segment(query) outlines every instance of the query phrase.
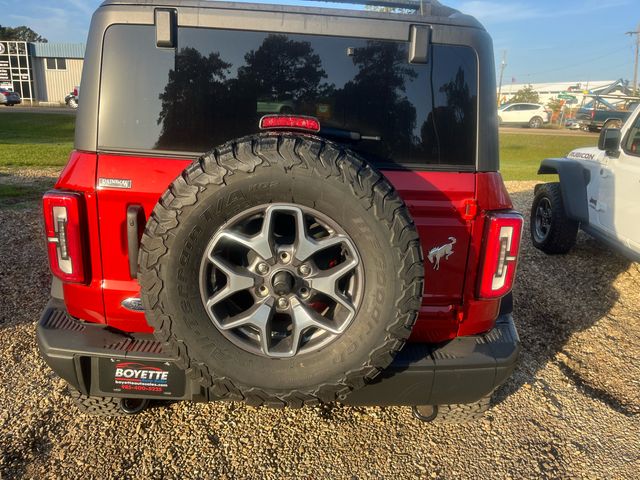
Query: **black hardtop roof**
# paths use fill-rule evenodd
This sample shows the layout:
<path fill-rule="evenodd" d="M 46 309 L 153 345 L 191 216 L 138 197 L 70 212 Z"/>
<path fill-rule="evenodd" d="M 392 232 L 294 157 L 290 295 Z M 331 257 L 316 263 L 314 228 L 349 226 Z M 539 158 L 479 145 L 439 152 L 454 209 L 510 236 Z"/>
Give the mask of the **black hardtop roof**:
<path fill-rule="evenodd" d="M 443 5 L 436 0 L 423 0 L 421 4 L 420 0 L 299 0 L 319 4 L 323 2 L 359 6 L 387 7 L 404 10 L 408 13 L 390 12 L 364 9 L 332 8 L 316 6 L 307 6 L 242 2 L 230 2 L 215 0 L 105 0 L 101 6 L 118 5 L 172 7 L 178 8 L 183 7 L 214 9 L 229 9 L 251 11 L 283 12 L 316 15 L 324 15 L 367 18 L 375 19 L 425 23 L 442 23 L 467 27 L 484 28 L 474 17 L 463 14 L 457 10 Z"/>

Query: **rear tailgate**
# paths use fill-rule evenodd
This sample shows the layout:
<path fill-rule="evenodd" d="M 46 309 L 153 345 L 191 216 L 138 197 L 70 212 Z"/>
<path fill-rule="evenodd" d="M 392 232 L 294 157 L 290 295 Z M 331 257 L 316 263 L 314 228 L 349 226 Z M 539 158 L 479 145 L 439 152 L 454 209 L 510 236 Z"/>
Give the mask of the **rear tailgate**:
<path fill-rule="evenodd" d="M 465 219 L 466 210 L 474 203 L 475 185 L 475 173 L 443 172 L 385 171 L 383 172 L 400 193 L 410 209 L 419 231 L 425 258 L 425 288 L 419 320 L 429 332 L 429 339 L 434 341 L 454 337 L 457 330 L 456 307 L 462 303 L 471 233 L 472 221 Z M 127 208 L 131 205 L 141 205 L 147 219 L 160 196 L 191 160 L 100 154 L 98 164 L 98 205 L 100 225 L 100 240 L 103 263 L 103 279 L 105 314 L 109 325 L 128 331 L 149 331 L 143 312 L 129 310 L 121 305 L 125 299 L 139 296 L 139 282 L 130 276 L 127 240 Z"/>
<path fill-rule="evenodd" d="M 384 173 L 398 191 L 407 204 L 417 226 L 425 259 L 425 276 L 423 302 L 412 339 L 421 341 L 439 342 L 456 336 L 459 322 L 457 314 L 457 307 L 462 304 L 465 281 L 467 277 L 467 265 L 475 207 L 475 187 L 476 177 L 474 173 L 413 171 L 385 171 Z M 448 244 L 452 253 L 448 255 Z"/>
<path fill-rule="evenodd" d="M 123 300 L 139 296 L 139 283 L 130 275 L 127 236 L 127 210 L 130 205 L 139 205 L 143 207 L 145 218 L 148 218 L 159 198 L 169 185 L 191 161 L 182 159 L 154 158 L 99 154 L 97 171 L 98 185 L 97 191 L 100 232 L 100 240 L 103 264 L 103 289 L 106 320 L 109 325 L 127 331 L 151 331 L 142 312 L 130 310 L 122 306 Z"/>

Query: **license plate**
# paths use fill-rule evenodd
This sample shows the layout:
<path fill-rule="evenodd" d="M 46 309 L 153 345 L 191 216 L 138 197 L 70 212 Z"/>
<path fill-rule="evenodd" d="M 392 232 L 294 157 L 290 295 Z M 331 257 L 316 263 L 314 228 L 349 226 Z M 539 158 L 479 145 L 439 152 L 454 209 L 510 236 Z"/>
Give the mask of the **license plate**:
<path fill-rule="evenodd" d="M 158 362 L 116 358 L 99 358 L 99 383 L 101 391 L 125 394 L 146 395 L 150 396 L 178 398 L 183 397 L 185 392 L 185 373 L 171 362 Z"/>

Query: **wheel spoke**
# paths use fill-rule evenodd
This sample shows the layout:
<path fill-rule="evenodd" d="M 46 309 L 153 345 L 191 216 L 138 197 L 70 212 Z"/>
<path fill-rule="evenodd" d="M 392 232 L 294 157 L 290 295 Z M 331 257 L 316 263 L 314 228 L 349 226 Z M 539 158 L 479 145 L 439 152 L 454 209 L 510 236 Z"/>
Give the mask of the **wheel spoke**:
<path fill-rule="evenodd" d="M 295 254 L 295 258 L 303 262 L 316 253 L 338 244 L 349 241 L 347 237 L 343 235 L 334 234 L 329 237 L 318 240 L 313 239 L 307 236 L 307 229 L 304 214 L 301 209 L 296 209 L 292 212 L 295 212 L 296 229 Z"/>
<path fill-rule="evenodd" d="M 241 233 L 227 230 L 220 231 L 213 243 L 217 243 L 224 239 L 231 242 L 239 244 L 253 251 L 265 260 L 272 258 L 273 252 L 271 236 L 273 213 L 277 207 L 270 207 L 265 210 L 262 227 L 259 233 L 252 236 L 248 236 Z"/>
<path fill-rule="evenodd" d="M 351 258 L 346 261 L 330 269 L 317 272 L 313 277 L 309 279 L 309 284 L 312 289 L 320 292 L 326 295 L 349 310 L 351 314 L 355 312 L 353 304 L 343 295 L 337 290 L 337 282 L 343 277 L 351 271 L 359 264 L 356 258 Z"/>
<path fill-rule="evenodd" d="M 325 320 L 323 316 L 308 306 L 302 303 L 294 297 L 291 302 L 293 322 L 293 340 L 294 350 L 297 350 L 302 334 L 308 329 L 312 327 L 321 329 L 333 334 L 340 334 L 343 326 L 336 327 Z M 345 321 L 343 325 L 347 324 Z"/>
<path fill-rule="evenodd" d="M 227 280 L 226 285 L 207 300 L 206 306 L 210 308 L 217 303 L 240 291 L 246 290 L 255 286 L 255 278 L 247 271 L 242 271 L 236 266 L 229 263 L 225 260 L 217 256 L 210 255 L 209 259 L 213 265 L 219 269 L 226 276 Z"/>
<path fill-rule="evenodd" d="M 269 299 L 262 303 L 254 305 L 253 307 L 242 314 L 232 318 L 230 322 L 225 322 L 225 324 L 219 326 L 224 330 L 229 330 L 245 326 L 251 326 L 258 330 L 261 348 L 264 354 L 269 355 L 270 322 L 273 314 L 273 300 Z"/>

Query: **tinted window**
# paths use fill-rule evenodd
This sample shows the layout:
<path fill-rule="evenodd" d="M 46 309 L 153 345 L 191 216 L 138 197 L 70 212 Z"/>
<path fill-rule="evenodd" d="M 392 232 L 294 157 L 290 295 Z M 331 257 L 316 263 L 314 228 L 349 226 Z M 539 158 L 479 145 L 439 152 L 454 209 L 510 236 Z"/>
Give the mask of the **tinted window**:
<path fill-rule="evenodd" d="M 473 165 L 475 161 L 477 69 L 475 52 L 465 47 L 434 45 L 427 65 L 408 64 L 408 43 L 349 38 L 188 28 L 179 29 L 177 51 L 155 48 L 155 27 L 116 25 L 108 30 L 105 41 L 100 102 L 99 144 L 102 149 L 204 152 L 230 139 L 256 132 L 259 118 L 268 113 L 293 113 L 318 117 L 323 125 L 321 134 L 346 143 L 378 164 L 414 165 L 420 164 Z M 363 137 L 357 141 L 351 139 L 356 133 Z"/>

